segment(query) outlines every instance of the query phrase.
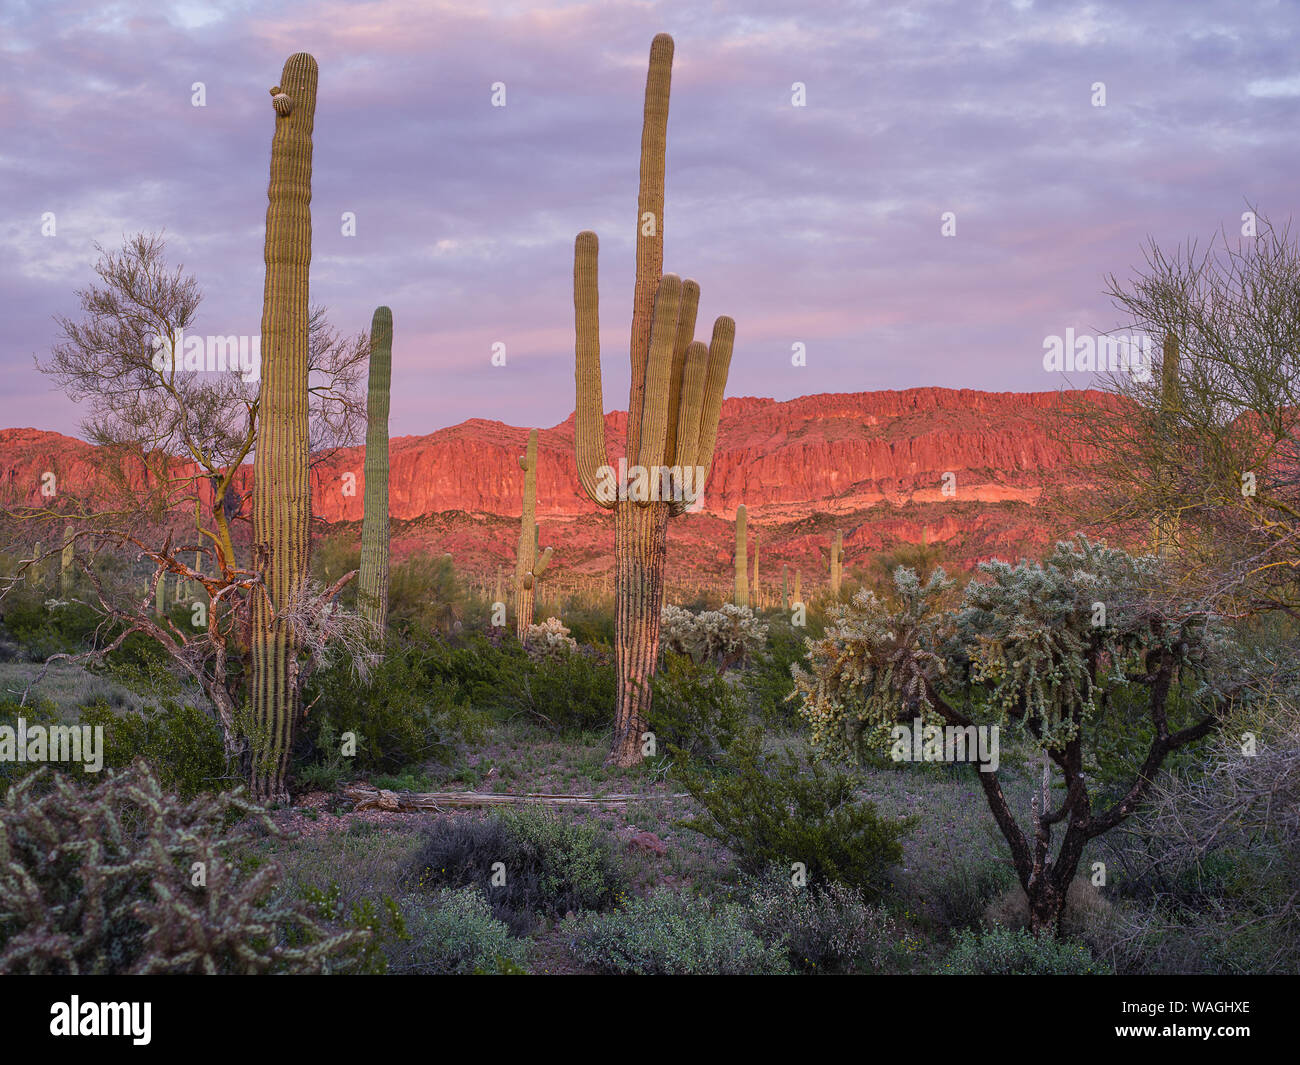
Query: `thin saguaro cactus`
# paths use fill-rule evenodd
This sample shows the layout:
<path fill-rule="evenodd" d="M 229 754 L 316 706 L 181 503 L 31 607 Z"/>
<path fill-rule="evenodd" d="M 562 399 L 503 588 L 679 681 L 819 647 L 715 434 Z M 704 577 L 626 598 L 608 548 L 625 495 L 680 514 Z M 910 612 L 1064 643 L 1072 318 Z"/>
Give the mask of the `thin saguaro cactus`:
<path fill-rule="evenodd" d="M 389 595 L 389 560 L 390 538 L 389 503 L 389 450 L 388 427 L 390 405 L 392 322 L 391 310 L 384 305 L 373 311 L 368 374 L 367 427 L 364 467 L 364 507 L 358 580 L 358 606 L 376 633 L 382 636 L 385 630 Z"/>
<path fill-rule="evenodd" d="M 734 574 L 735 590 L 734 599 L 736 606 L 749 607 L 749 590 L 747 572 L 747 507 L 742 503 L 737 509 L 735 525 Z"/>
<path fill-rule="evenodd" d="M 1178 416 L 1182 403 L 1179 379 L 1179 365 L 1180 361 L 1178 339 L 1174 334 L 1168 334 L 1163 341 L 1161 368 L 1161 391 L 1158 433 L 1161 439 L 1160 454 L 1171 445 L 1173 423 Z M 1158 556 L 1167 556 L 1172 549 L 1177 531 L 1177 512 L 1172 499 L 1173 487 L 1167 483 L 1159 486 L 1162 508 L 1153 521 L 1152 538 L 1152 552 Z M 1167 482 L 1170 474 L 1164 467 L 1155 470 L 1157 478 Z"/>
<path fill-rule="evenodd" d="M 519 639 L 523 641 L 533 620 L 534 603 L 538 582 L 551 561 L 552 548 L 539 549 L 536 520 L 537 429 L 532 429 L 529 434 L 526 453 L 518 459 L 525 478 L 519 545 L 517 553 L 515 583 L 516 632 Z"/>
<path fill-rule="evenodd" d="M 830 589 L 832 598 L 838 598 L 840 592 L 842 577 L 842 555 L 843 535 L 842 530 L 837 529 L 834 534 L 830 554 Z"/>
<path fill-rule="evenodd" d="M 296 53 L 286 60 L 279 85 L 271 90 L 275 121 L 271 153 L 264 259 L 266 268 L 261 336 L 262 359 L 253 491 L 253 534 L 255 562 L 263 580 L 261 594 L 253 595 L 250 632 L 252 667 L 251 718 L 251 792 L 256 802 L 287 802 L 286 773 L 300 699 L 298 660 L 302 638 L 286 617 L 305 587 L 308 574 L 311 503 L 308 470 L 308 293 L 311 247 L 312 136 L 318 77 L 317 63 L 310 54 Z"/>
<path fill-rule="evenodd" d="M 645 97 L 637 217 L 636 268 L 631 335 L 631 374 L 625 451 L 632 478 L 620 484 L 606 458 L 599 343 L 596 233 L 584 230 L 575 241 L 576 413 L 575 448 L 579 478 L 585 492 L 598 506 L 615 511 L 615 655 L 617 682 L 614 737 L 608 763 L 627 767 L 641 761 L 651 695 L 649 683 L 657 664 L 665 570 L 667 521 L 700 499 L 713 456 L 722 401 L 734 339 L 734 322 L 726 317 L 717 318 L 709 346 L 693 340 L 700 286 L 663 271 L 665 147 L 673 51 L 672 37 L 661 33 L 652 41 Z"/>

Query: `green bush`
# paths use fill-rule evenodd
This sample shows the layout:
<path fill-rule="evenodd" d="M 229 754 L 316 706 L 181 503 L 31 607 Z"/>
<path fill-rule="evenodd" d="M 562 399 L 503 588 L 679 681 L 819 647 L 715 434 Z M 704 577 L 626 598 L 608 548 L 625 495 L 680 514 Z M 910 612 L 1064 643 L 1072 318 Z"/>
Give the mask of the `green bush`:
<path fill-rule="evenodd" d="M 489 901 L 493 914 L 518 934 L 532 929 L 538 913 L 554 918 L 570 911 L 610 908 L 626 884 L 626 874 L 606 834 L 590 826 L 580 825 L 529 810 L 485 818 L 459 817 L 440 820 L 426 830 L 405 879 L 409 888 L 418 892 L 467 887 L 478 889 Z M 503 868 L 505 884 L 493 884 L 498 862 Z"/>
<path fill-rule="evenodd" d="M 746 908 L 735 904 L 712 905 L 701 897 L 677 894 L 661 888 L 649 896 L 633 900 L 622 909 L 608 914 L 583 914 L 566 924 L 571 952 L 579 962 L 602 973 L 654 975 L 751 974 L 782 974 L 790 972 L 782 944 L 766 944 L 749 928 Z"/>
<path fill-rule="evenodd" d="M 428 975 L 461 975 L 514 973 L 522 971 L 528 948 L 528 941 L 511 936 L 508 926 L 496 918 L 481 891 L 472 887 L 438 892 L 428 899 L 404 899 L 409 942 L 402 945 L 398 959 L 390 964 L 389 972 Z"/>
<path fill-rule="evenodd" d="M 167 700 L 156 707 L 146 707 L 139 711 L 116 712 L 106 701 L 101 700 L 80 709 L 81 724 L 93 726 L 102 725 L 104 730 L 104 765 L 111 768 L 126 768 L 138 757 L 147 761 L 163 787 L 187 799 L 203 791 L 212 791 L 234 782 L 227 766 L 221 728 L 210 715 L 199 709 Z"/>
<path fill-rule="evenodd" d="M 430 674 L 428 648 L 391 640 L 384 657 L 365 682 L 356 677 L 347 663 L 339 661 L 313 675 L 305 690 L 305 702 L 312 708 L 300 733 L 296 753 L 302 767 L 315 763 L 327 769 L 396 771 L 431 760 L 448 761 L 459 743 L 479 739 L 485 718 L 461 701 L 453 683 Z M 356 758 L 346 762 L 339 753 L 343 733 L 352 733 L 356 740 Z"/>
<path fill-rule="evenodd" d="M 610 727 L 615 695 L 616 681 L 614 664 L 600 656 L 582 652 L 534 661 L 525 658 L 515 669 L 503 670 L 496 705 L 508 713 L 524 715 L 545 728 L 557 732 L 584 731 Z"/>
<path fill-rule="evenodd" d="M 958 932 L 952 948 L 938 970 L 941 974 L 960 975 L 1076 975 L 1109 974 L 1110 970 L 1102 963 L 1094 959 L 1085 945 L 1078 941 L 1058 940 L 1048 934 L 1036 937 L 1027 931 L 996 927 L 983 930 L 964 929 Z"/>
<path fill-rule="evenodd" d="M 321 917 L 309 903 L 287 901 L 277 895 L 278 866 L 268 865 L 250 874 L 238 855 L 257 832 L 275 832 L 266 814 L 234 793 L 200 797 L 187 804 L 165 792 L 146 764 L 139 761 L 126 771 L 109 771 L 88 788 L 72 784 L 70 776 L 42 770 L 27 776 L 9 789 L 0 808 L 0 973 L 59 974 L 334 972 L 353 966 L 370 937 L 366 931 L 341 927 Z M 204 883 L 195 884 L 196 870 L 203 871 Z"/>
<path fill-rule="evenodd" d="M 683 824 L 728 846 L 743 871 L 758 877 L 774 864 L 789 871 L 794 863 L 803 863 L 810 884 L 835 880 L 858 890 L 866 899 L 877 899 L 884 893 L 887 870 L 902 859 L 901 839 L 913 824 L 912 819 L 890 820 L 878 816 L 874 804 L 858 800 L 852 778 L 816 763 L 802 765 L 791 756 L 781 763 L 763 757 L 761 735 L 753 732 L 735 740 L 719 773 L 686 762 L 674 770 L 694 799 L 704 807 L 708 818 L 692 818 Z"/>
<path fill-rule="evenodd" d="M 896 969 L 906 954 L 905 938 L 892 917 L 880 906 L 865 903 L 856 891 L 833 881 L 819 886 L 797 887 L 781 869 L 774 869 L 762 879 L 751 895 L 751 928 L 766 941 L 783 943 L 793 968 L 807 973 L 872 972 Z"/>
<path fill-rule="evenodd" d="M 660 746 L 678 748 L 694 759 L 715 763 L 721 759 L 747 720 L 744 699 L 733 685 L 710 664 L 698 664 L 688 656 L 666 651 L 663 665 L 652 681 L 653 694 L 650 712 L 650 728 Z"/>

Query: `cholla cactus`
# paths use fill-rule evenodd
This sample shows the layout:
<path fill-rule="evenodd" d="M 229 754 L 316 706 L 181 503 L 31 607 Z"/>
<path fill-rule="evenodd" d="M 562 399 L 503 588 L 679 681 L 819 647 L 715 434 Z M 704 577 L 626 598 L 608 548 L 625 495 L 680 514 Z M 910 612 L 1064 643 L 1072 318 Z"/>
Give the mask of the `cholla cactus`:
<path fill-rule="evenodd" d="M 600 365 L 597 280 L 598 241 L 594 232 L 579 233 L 575 245 L 574 282 L 577 346 L 575 451 L 580 482 L 592 501 L 615 512 L 617 702 L 610 765 L 629 766 L 640 762 L 651 696 L 650 680 L 657 666 L 666 554 L 667 520 L 700 499 L 714 453 L 718 423 L 734 339 L 734 321 L 718 317 L 709 346 L 693 340 L 699 292 L 697 283 L 662 274 L 663 254 L 665 146 L 673 47 L 672 37 L 660 33 L 652 42 L 645 98 L 637 219 L 636 268 L 631 345 L 631 367 L 626 456 L 636 472 L 628 493 L 618 484 L 606 457 Z"/>
<path fill-rule="evenodd" d="M 539 580 L 548 567 L 552 554 L 550 546 L 539 553 L 539 532 L 535 519 L 537 461 L 537 429 L 532 429 L 529 434 L 526 453 L 518 459 L 525 476 L 523 503 L 515 579 L 516 631 L 521 642 L 525 642 L 532 623 L 535 597 Z"/>
<path fill-rule="evenodd" d="M 529 655 L 534 658 L 550 658 L 567 655 L 576 652 L 578 648 L 576 641 L 571 638 L 569 629 L 563 625 L 559 618 L 549 617 L 543 624 L 529 624 L 522 641 Z"/>
<path fill-rule="evenodd" d="M 717 611 L 704 611 L 698 614 L 670 604 L 664 607 L 661 614 L 662 643 L 665 649 L 690 656 L 698 663 L 715 660 L 723 671 L 743 662 L 748 655 L 759 652 L 765 644 L 768 626 L 755 617 L 749 608 L 727 603 Z"/>
<path fill-rule="evenodd" d="M 308 289 L 311 254 L 310 208 L 314 116 L 319 68 L 311 54 L 297 53 L 286 61 L 276 96 L 275 109 L 264 255 L 266 267 L 262 329 L 262 353 L 253 492 L 253 552 L 263 583 L 252 599 L 250 633 L 251 669 L 251 780 L 253 797 L 262 802 L 288 802 L 286 774 L 300 702 L 299 641 L 283 618 L 296 607 L 292 599 L 308 578 L 311 514 L 308 457 Z"/>
<path fill-rule="evenodd" d="M 367 429 L 364 468 L 364 505 L 361 552 L 358 580 L 358 609 L 380 636 L 385 632 L 389 592 L 389 562 L 390 540 L 389 509 L 389 447 L 388 428 L 390 401 L 391 369 L 392 315 L 389 307 L 381 306 L 373 313 L 370 340 L 367 410 Z"/>

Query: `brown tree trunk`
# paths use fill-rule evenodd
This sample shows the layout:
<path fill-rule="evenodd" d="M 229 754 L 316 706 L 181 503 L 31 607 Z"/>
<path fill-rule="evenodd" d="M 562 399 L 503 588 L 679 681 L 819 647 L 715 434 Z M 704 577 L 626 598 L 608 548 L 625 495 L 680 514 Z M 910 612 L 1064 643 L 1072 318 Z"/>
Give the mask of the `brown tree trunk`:
<path fill-rule="evenodd" d="M 1035 936 L 1048 935 L 1059 937 L 1061 933 L 1061 925 L 1067 897 L 1066 891 L 1059 889 L 1051 877 L 1044 877 L 1032 885 L 1032 890 L 1027 891 L 1029 910 L 1029 930 Z"/>
<path fill-rule="evenodd" d="M 667 503 L 643 505 L 621 500 L 615 508 L 617 577 L 616 594 L 615 643 L 618 684 L 613 743 L 606 765 L 625 767 L 634 766 L 642 760 L 642 734 L 648 731 L 648 717 L 651 701 L 650 682 L 656 670 L 659 642 L 668 513 Z"/>

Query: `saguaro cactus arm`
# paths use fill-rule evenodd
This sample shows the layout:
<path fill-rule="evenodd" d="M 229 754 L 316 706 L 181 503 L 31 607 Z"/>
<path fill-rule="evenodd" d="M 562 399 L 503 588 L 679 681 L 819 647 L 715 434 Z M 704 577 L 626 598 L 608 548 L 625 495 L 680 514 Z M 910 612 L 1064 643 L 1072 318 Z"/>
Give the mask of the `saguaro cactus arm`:
<path fill-rule="evenodd" d="M 605 445 L 603 401 L 600 359 L 598 297 L 598 238 L 594 232 L 584 231 L 576 237 L 574 259 L 574 285 L 576 352 L 575 454 L 580 483 L 589 498 L 603 508 L 613 508 L 617 498 L 601 492 L 599 471 L 608 465 Z"/>

